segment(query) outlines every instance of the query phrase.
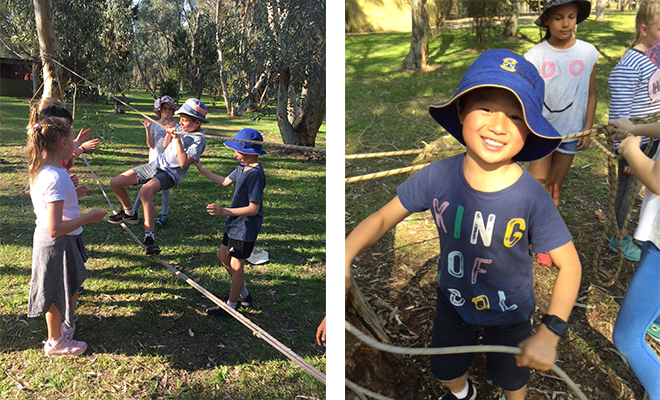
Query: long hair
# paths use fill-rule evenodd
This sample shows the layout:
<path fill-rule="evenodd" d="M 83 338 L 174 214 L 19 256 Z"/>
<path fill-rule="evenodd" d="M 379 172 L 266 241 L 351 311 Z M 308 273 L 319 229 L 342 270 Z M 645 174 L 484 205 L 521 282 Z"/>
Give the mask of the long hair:
<path fill-rule="evenodd" d="M 27 132 L 28 177 L 32 184 L 39 173 L 44 168 L 45 161 L 43 153 L 52 148 L 63 138 L 67 138 L 71 133 L 71 124 L 66 118 L 54 117 L 47 117 L 28 127 Z"/>
<path fill-rule="evenodd" d="M 635 22 L 635 35 L 634 35 L 631 47 L 636 46 L 641 40 L 641 26 L 645 25 L 648 27 L 654 24 L 657 15 L 660 11 L 660 0 L 646 0 L 642 1 L 637 12 Z"/>

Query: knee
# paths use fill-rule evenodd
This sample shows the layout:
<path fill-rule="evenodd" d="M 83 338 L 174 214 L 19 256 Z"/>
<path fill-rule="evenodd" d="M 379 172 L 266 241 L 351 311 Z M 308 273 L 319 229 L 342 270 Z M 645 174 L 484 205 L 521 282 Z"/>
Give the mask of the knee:
<path fill-rule="evenodd" d="M 631 331 L 631 329 L 623 324 L 615 324 L 613 332 L 612 338 L 615 348 L 625 356 L 630 353 L 630 350 L 634 348 L 635 338 L 634 332 Z"/>

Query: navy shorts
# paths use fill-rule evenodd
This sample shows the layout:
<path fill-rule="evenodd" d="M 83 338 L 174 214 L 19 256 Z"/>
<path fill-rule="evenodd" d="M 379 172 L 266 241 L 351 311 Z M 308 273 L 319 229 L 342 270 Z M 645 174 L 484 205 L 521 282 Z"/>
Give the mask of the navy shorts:
<path fill-rule="evenodd" d="M 251 254 L 255 244 L 255 242 L 246 242 L 229 238 L 226 232 L 223 237 L 222 244 L 228 248 L 228 254 L 232 257 L 239 259 L 245 259 L 249 258 Z"/>
<path fill-rule="evenodd" d="M 142 165 L 133 169 L 134 172 L 140 185 L 145 184 L 155 177 L 159 181 L 161 186 L 161 190 L 167 190 L 173 188 L 175 185 L 175 181 L 168 173 L 161 169 L 156 166 L 156 161 L 151 163 Z"/>
<path fill-rule="evenodd" d="M 481 327 L 465 323 L 442 292 L 438 290 L 438 298 L 431 343 L 431 347 L 445 347 L 475 345 L 479 344 L 488 345 L 516 346 L 531 335 L 531 321 L 510 325 Z M 495 385 L 507 391 L 517 391 L 527 384 L 530 376 L 529 368 L 517 367 L 514 355 L 501 353 L 485 353 L 487 362 L 486 372 Z M 464 354 L 442 355 L 431 356 L 431 371 L 438 380 L 448 381 L 461 377 L 467 372 L 474 358 L 473 352 Z"/>

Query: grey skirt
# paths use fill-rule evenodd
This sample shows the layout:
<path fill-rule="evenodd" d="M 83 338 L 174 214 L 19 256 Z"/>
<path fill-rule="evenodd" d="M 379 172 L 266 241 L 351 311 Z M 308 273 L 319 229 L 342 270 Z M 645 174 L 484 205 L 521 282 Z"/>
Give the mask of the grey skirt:
<path fill-rule="evenodd" d="M 84 281 L 88 276 L 88 272 L 85 266 L 88 256 L 83 242 L 82 235 L 63 235 L 53 239 L 43 230 L 35 229 L 33 243 L 32 271 L 28 304 L 28 317 L 32 318 L 44 315 L 49 309 L 52 303 L 61 312 L 64 321 L 70 328 L 75 326 L 72 298 Z"/>

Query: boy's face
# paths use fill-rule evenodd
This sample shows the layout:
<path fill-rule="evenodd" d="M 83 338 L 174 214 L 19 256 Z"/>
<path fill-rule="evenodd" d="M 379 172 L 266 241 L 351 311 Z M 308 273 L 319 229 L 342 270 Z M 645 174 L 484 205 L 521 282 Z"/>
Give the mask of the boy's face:
<path fill-rule="evenodd" d="M 201 121 L 192 118 L 184 114 L 180 114 L 180 119 L 179 124 L 182 128 L 183 131 L 188 132 L 194 132 L 199 131 L 199 129 L 201 125 Z"/>
<path fill-rule="evenodd" d="M 258 158 L 256 155 L 243 153 L 242 153 L 235 150 L 234 151 L 233 157 L 236 158 L 239 163 L 244 164 L 250 164 L 256 161 Z"/>
<path fill-rule="evenodd" d="M 483 88 L 468 93 L 464 102 L 459 102 L 459 119 L 463 125 L 462 131 L 468 154 L 488 164 L 496 165 L 510 163 L 512 158 L 520 152 L 530 131 L 525 122 L 521 105 L 516 96 L 511 92 L 505 89 L 495 88 Z"/>
<path fill-rule="evenodd" d="M 577 4 L 573 3 L 569 3 L 564 5 L 552 8 L 548 12 L 544 18 L 544 21 L 550 31 L 552 37 L 558 40 L 567 40 L 571 38 L 577 24 L 578 8 Z"/>

